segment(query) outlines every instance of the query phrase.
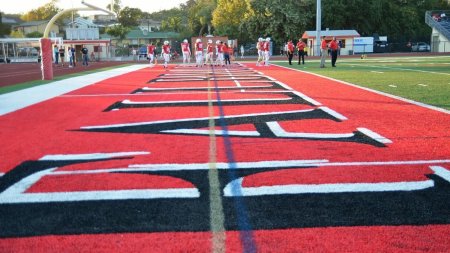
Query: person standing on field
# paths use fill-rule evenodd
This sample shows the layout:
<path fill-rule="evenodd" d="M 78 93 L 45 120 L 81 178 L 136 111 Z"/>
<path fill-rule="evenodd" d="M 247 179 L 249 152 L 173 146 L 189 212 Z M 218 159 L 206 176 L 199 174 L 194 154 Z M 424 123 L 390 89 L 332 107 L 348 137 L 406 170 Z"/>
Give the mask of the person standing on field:
<path fill-rule="evenodd" d="M 213 42 L 212 40 L 208 40 L 206 52 L 206 57 L 205 64 L 208 64 L 209 61 L 211 66 L 213 65 L 213 55 L 214 47 Z"/>
<path fill-rule="evenodd" d="M 321 51 L 321 57 L 320 68 L 325 68 L 325 63 L 326 59 L 327 51 L 328 48 L 327 43 L 325 39 L 325 36 L 323 36 L 321 42 L 321 47 L 320 45 Z"/>
<path fill-rule="evenodd" d="M 258 54 L 258 58 L 257 61 L 256 66 L 260 66 L 263 61 L 264 63 L 264 49 L 263 51 L 264 40 L 263 38 L 259 38 L 257 43 L 256 46 Z"/>
<path fill-rule="evenodd" d="M 270 38 L 266 38 L 264 44 L 263 43 L 264 58 L 265 66 L 269 66 L 270 52 Z"/>
<path fill-rule="evenodd" d="M 305 64 L 304 55 L 305 57 L 305 51 L 306 45 L 301 38 L 300 38 L 296 46 L 298 51 L 298 65 L 303 64 Z"/>
<path fill-rule="evenodd" d="M 169 41 L 164 41 L 164 43 L 162 47 L 162 50 L 161 55 L 164 60 L 164 68 L 168 68 L 168 64 L 170 60 L 170 50 L 171 48 L 169 44 Z"/>
<path fill-rule="evenodd" d="M 150 43 L 147 47 L 147 53 L 148 59 L 150 64 L 153 64 L 154 60 L 155 47 L 151 41 Z"/>
<path fill-rule="evenodd" d="M 202 67 L 203 65 L 203 44 L 201 39 L 199 37 L 196 41 L 195 45 L 195 49 L 196 65 L 198 67 Z"/>
<path fill-rule="evenodd" d="M 190 64 L 191 53 L 190 46 L 187 39 L 184 39 L 182 43 L 181 44 L 181 49 L 183 57 L 183 64 Z"/>
<path fill-rule="evenodd" d="M 64 59 L 65 55 L 65 51 L 64 47 L 61 46 L 59 50 L 59 54 L 62 67 L 64 67 L 64 63 L 65 57 Z"/>
<path fill-rule="evenodd" d="M 287 44 L 287 53 L 289 64 L 290 65 L 292 65 L 292 61 L 294 53 L 294 45 L 292 41 L 293 40 L 289 40 Z"/>
<path fill-rule="evenodd" d="M 336 42 L 336 37 L 333 37 L 333 39 L 330 43 L 331 55 L 332 60 L 331 58 L 332 67 L 336 67 L 336 63 L 338 54 L 339 46 L 337 40 Z"/>

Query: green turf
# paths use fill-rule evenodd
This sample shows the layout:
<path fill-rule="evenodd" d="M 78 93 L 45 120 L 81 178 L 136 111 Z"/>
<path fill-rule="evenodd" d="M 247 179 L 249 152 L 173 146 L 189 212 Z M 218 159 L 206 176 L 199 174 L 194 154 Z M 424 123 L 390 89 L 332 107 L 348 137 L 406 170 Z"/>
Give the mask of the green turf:
<path fill-rule="evenodd" d="M 97 69 L 80 72 L 61 76 L 54 77 L 54 79 L 52 80 L 39 80 L 26 82 L 8 86 L 2 87 L 0 87 L 0 95 L 3 94 L 20 90 L 28 88 L 45 84 L 52 82 L 61 80 L 78 76 L 89 74 L 112 69 L 127 66 L 131 64 L 122 64 L 124 65 L 120 65 L 108 67 Z"/>
<path fill-rule="evenodd" d="M 376 90 L 446 109 L 450 109 L 450 56 L 410 57 L 374 57 L 369 55 L 367 59 L 353 58 L 338 58 L 337 64 L 337 68 L 332 68 L 329 56 L 326 62 L 326 68 L 319 68 L 319 61 L 306 59 L 306 65 L 297 65 L 296 61 L 291 67 L 287 62 L 277 62 L 277 64 L 318 74 L 333 78 Z"/>

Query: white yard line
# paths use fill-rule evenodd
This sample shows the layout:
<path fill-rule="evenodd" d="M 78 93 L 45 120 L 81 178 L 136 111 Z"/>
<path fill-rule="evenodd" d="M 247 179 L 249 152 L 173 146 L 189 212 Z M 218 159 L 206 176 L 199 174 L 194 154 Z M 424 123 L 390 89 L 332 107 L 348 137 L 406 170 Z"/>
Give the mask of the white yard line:
<path fill-rule="evenodd" d="M 141 65 L 134 65 L 90 74 L 66 79 L 49 83 L 44 85 L 41 85 L 26 89 L 0 95 L 0 116 L 7 114 L 32 105 L 41 102 L 45 101 L 72 91 L 78 89 L 82 88 L 95 83 L 133 71 L 149 67 L 143 64 Z"/>
<path fill-rule="evenodd" d="M 316 76 L 333 81 L 353 87 L 368 91 L 377 94 L 381 95 L 395 99 L 412 104 L 429 109 L 437 111 L 448 114 L 450 114 L 450 110 L 448 110 L 430 105 L 415 101 L 390 94 L 379 91 L 364 87 L 360 86 L 347 82 L 329 77 L 328 77 L 310 72 L 300 70 L 296 69 L 293 69 L 278 65 L 274 64 L 275 65 L 281 68 L 283 68 L 303 73 L 310 74 Z"/>

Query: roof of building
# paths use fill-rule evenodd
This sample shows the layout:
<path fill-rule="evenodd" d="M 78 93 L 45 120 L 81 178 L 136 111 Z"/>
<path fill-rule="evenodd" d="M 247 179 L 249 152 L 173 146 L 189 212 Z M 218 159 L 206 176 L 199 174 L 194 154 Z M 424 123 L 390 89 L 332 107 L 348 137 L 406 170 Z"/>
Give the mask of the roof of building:
<path fill-rule="evenodd" d="M 355 30 L 325 30 L 320 32 L 320 36 L 333 37 L 358 37 L 361 35 Z M 316 31 L 305 31 L 305 32 L 302 36 L 302 38 L 315 38 L 316 36 Z"/>
<path fill-rule="evenodd" d="M 20 22 L 17 19 L 13 18 L 6 17 L 2 17 L 1 20 L 2 23 L 5 24 L 16 24 Z"/>
<path fill-rule="evenodd" d="M 48 23 L 50 21 L 48 20 L 45 20 L 41 21 L 35 21 L 25 22 L 14 26 L 16 27 L 20 26 L 21 27 L 25 27 L 36 26 Z"/>
<path fill-rule="evenodd" d="M 69 22 L 68 25 L 69 26 L 73 25 L 72 24 L 72 23 L 79 27 L 92 28 L 100 27 L 98 25 L 93 23 L 91 20 L 82 18 L 83 17 L 77 17 L 73 22 Z"/>
<path fill-rule="evenodd" d="M 168 39 L 177 38 L 179 35 L 179 33 L 173 32 L 146 32 L 139 30 L 132 30 L 125 36 L 127 40 L 128 39 Z M 112 38 L 110 35 L 106 34 L 101 34 L 100 37 L 102 39 Z"/>

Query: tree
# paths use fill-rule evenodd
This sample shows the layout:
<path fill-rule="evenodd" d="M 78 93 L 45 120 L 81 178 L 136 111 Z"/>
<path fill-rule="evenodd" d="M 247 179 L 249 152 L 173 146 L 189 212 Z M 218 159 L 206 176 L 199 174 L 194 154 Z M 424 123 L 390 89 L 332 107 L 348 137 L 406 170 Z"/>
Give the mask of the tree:
<path fill-rule="evenodd" d="M 121 9 L 121 0 L 114 0 L 113 2 L 113 6 L 112 11 L 118 16 L 119 16 Z M 108 4 L 106 7 L 107 10 L 111 10 L 111 4 Z"/>
<path fill-rule="evenodd" d="M 254 15 L 253 9 L 251 7 L 250 0 L 219 0 L 216 8 L 213 13 L 212 25 L 214 26 L 216 32 L 220 35 L 227 35 L 233 38 L 237 38 L 241 39 L 241 24 L 245 23 L 250 17 Z"/>
<path fill-rule="evenodd" d="M 277 41 L 283 42 L 290 38 L 292 39 L 297 38 L 308 28 L 308 25 L 313 17 L 313 13 L 306 11 L 299 12 L 299 10 L 314 10 L 316 9 L 310 6 L 316 3 L 312 0 L 287 1 L 275 0 L 260 0 L 256 1 L 250 1 L 251 7 L 254 11 L 254 15 L 250 16 L 242 29 L 245 29 L 251 36 L 253 40 L 260 36 L 270 36 Z"/>
<path fill-rule="evenodd" d="M 217 5 L 217 0 L 196 0 L 194 5 L 188 9 L 188 20 L 189 26 L 194 33 L 198 31 L 198 36 L 202 36 L 206 32 L 211 32 L 212 22 L 212 14 L 215 9 Z"/>
<path fill-rule="evenodd" d="M 163 20 L 161 26 L 162 30 L 165 31 L 179 32 L 183 29 L 182 22 L 182 18 L 180 17 L 171 17 L 166 20 Z"/>
<path fill-rule="evenodd" d="M 138 26 L 140 21 L 143 17 L 143 13 L 140 9 L 136 8 L 135 8 L 126 7 L 121 10 L 119 15 L 118 18 L 119 23 L 123 26 L 128 27 Z"/>
<path fill-rule="evenodd" d="M 22 31 L 18 30 L 16 31 L 11 31 L 10 36 L 12 38 L 25 38 L 25 36 Z"/>
<path fill-rule="evenodd" d="M 118 38 L 120 38 L 122 41 L 126 36 L 126 35 L 130 30 L 130 28 L 122 26 L 123 25 L 115 25 L 117 26 L 113 26 L 106 29 L 106 33 L 111 36 Z"/>
<path fill-rule="evenodd" d="M 26 13 L 21 16 L 21 19 L 25 21 L 36 21 L 49 20 L 54 17 L 57 13 L 61 12 L 63 10 L 56 6 L 58 0 L 51 0 L 50 2 L 44 5 L 30 11 Z M 71 17 L 71 13 L 67 13 L 58 18 L 60 19 L 55 21 L 55 23 L 61 26 L 62 26 L 65 19 L 69 19 Z"/>
<path fill-rule="evenodd" d="M 34 32 L 26 34 L 26 37 L 29 38 L 39 38 L 43 37 L 43 34 L 37 31 Z"/>

